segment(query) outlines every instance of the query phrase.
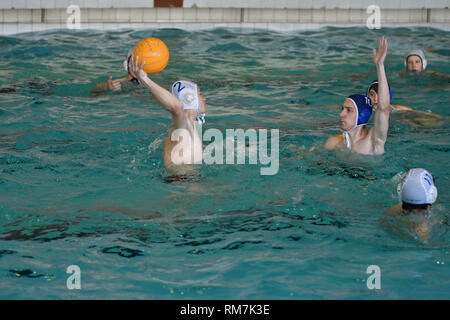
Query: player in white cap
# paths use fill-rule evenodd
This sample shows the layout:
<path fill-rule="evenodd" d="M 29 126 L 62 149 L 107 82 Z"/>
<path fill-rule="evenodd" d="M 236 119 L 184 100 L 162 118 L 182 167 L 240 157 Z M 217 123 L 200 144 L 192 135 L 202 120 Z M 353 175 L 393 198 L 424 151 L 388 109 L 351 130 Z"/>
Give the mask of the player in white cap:
<path fill-rule="evenodd" d="M 196 165 L 202 164 L 203 154 L 202 141 L 196 128 L 195 124 L 201 125 L 205 122 L 204 118 L 206 110 L 205 98 L 201 95 L 199 87 L 194 83 L 189 81 L 183 80 L 178 81 L 173 84 L 170 92 L 152 81 L 142 69 L 144 64 L 138 66 L 136 61 L 132 57 L 128 68 L 130 74 L 137 79 L 139 83 L 147 87 L 156 99 L 165 109 L 171 113 L 171 124 L 168 136 L 164 144 L 163 155 L 163 162 L 166 169 L 169 174 L 178 176 L 183 175 L 190 174 Z"/>
<path fill-rule="evenodd" d="M 394 218 L 413 235 L 418 237 L 427 243 L 430 236 L 432 226 L 438 222 L 430 214 L 430 209 L 433 203 L 435 203 L 438 193 L 432 176 L 427 170 L 420 168 L 415 168 L 409 170 L 397 187 L 399 198 L 402 204 L 392 207 L 385 214 L 386 218 Z"/>
<path fill-rule="evenodd" d="M 405 64 L 406 68 L 410 71 L 418 72 L 422 72 L 426 69 L 427 63 L 427 59 L 426 61 L 425 56 L 422 50 L 418 49 L 413 49 L 408 52 L 405 58 Z"/>

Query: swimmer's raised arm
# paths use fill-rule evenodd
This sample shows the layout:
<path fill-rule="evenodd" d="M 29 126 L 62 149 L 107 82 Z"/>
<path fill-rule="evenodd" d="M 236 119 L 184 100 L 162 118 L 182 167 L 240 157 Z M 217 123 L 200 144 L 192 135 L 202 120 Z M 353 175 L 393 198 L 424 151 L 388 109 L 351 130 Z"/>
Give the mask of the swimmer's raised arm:
<path fill-rule="evenodd" d="M 384 62 L 387 52 L 388 47 L 386 38 L 383 35 L 378 41 L 378 52 L 373 48 L 373 60 L 376 66 L 378 79 L 378 108 L 375 114 L 372 136 L 374 149 L 383 148 L 386 141 L 389 125 L 389 115 L 391 111 L 389 93 L 389 89 L 384 66 Z"/>
<path fill-rule="evenodd" d="M 144 63 L 140 66 L 137 65 L 137 61 L 131 58 L 130 67 L 130 74 L 138 79 L 140 83 L 147 87 L 159 103 L 168 111 L 174 116 L 182 117 L 184 115 L 183 110 L 183 106 L 181 102 L 171 93 L 167 90 L 163 88 L 149 78 L 147 74 L 143 69 Z"/>

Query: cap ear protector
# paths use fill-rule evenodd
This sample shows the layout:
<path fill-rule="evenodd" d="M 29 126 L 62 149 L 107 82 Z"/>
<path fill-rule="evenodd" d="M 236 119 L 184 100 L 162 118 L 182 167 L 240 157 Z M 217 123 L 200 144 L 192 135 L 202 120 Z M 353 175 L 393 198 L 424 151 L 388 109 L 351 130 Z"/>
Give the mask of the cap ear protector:
<path fill-rule="evenodd" d="M 406 68 L 407 66 L 407 62 L 409 57 L 412 56 L 417 56 L 421 59 L 422 63 L 422 71 L 424 71 L 426 69 L 427 65 L 427 61 L 424 54 L 422 50 L 418 49 L 413 49 L 408 52 L 404 61 L 404 64 Z"/>
<path fill-rule="evenodd" d="M 432 204 L 436 201 L 438 193 L 437 190 L 438 189 L 434 186 L 433 185 L 430 191 L 430 204 Z"/>

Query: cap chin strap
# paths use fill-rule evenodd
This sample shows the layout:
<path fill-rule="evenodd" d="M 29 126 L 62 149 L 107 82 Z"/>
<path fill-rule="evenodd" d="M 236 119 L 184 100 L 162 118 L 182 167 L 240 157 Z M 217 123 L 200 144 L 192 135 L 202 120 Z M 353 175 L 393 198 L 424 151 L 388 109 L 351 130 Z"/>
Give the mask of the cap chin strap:
<path fill-rule="evenodd" d="M 196 119 L 199 125 L 201 125 L 205 123 L 205 115 L 207 114 L 203 113 L 198 113 L 197 111 L 197 115 Z"/>
<path fill-rule="evenodd" d="M 350 138 L 348 131 L 345 131 L 342 133 L 343 137 L 345 146 L 349 149 L 351 149 L 351 145 Z"/>

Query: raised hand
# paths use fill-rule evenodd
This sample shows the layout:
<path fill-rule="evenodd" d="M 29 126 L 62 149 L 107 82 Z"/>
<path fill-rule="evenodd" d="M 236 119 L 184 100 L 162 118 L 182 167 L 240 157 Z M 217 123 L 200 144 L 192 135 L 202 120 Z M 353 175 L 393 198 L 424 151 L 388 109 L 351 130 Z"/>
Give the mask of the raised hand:
<path fill-rule="evenodd" d="M 147 77 L 147 73 L 142 69 L 145 64 L 145 62 L 142 62 L 140 66 L 138 64 L 138 59 L 136 59 L 132 56 L 131 58 L 129 67 L 129 71 L 131 75 L 139 80 L 143 79 Z"/>
<path fill-rule="evenodd" d="M 373 49 L 373 60 L 375 64 L 379 65 L 384 64 L 384 62 L 387 52 L 388 45 L 387 44 L 387 39 L 383 36 L 378 39 L 378 51 L 377 53 L 376 49 Z"/>

